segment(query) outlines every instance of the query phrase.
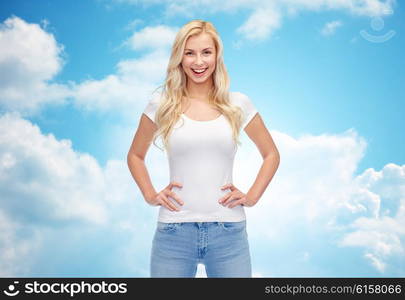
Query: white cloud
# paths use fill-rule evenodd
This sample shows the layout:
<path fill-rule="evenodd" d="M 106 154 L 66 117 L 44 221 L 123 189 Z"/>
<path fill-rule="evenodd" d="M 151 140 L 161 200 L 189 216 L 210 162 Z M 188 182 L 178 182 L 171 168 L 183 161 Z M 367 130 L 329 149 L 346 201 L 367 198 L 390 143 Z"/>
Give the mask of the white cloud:
<path fill-rule="evenodd" d="M 111 74 L 100 80 L 90 79 L 75 85 L 72 89 L 75 105 L 81 109 L 103 111 L 105 112 L 114 109 L 118 110 L 123 114 L 129 114 L 129 117 L 133 118 L 133 112 L 143 108 L 147 100 L 151 93 L 158 85 L 163 83 L 170 54 L 170 49 L 178 29 L 167 26 L 160 25 L 153 27 L 145 27 L 133 33 L 133 35 L 122 44 L 136 50 L 146 50 L 148 51 L 138 58 L 118 61 L 116 74 Z"/>
<path fill-rule="evenodd" d="M 251 272 L 253 273 L 252 276 L 254 278 L 260 278 L 264 277 L 262 273 L 258 272 Z"/>
<path fill-rule="evenodd" d="M 381 16 L 386 14 L 386 11 L 391 11 L 396 1 L 394 0 L 386 0 L 388 1 L 380 0 L 326 0 L 279 0 L 279 2 L 285 4 L 289 9 L 296 10 L 312 10 L 316 11 L 325 10 L 346 10 L 351 13 L 358 15 L 367 16 Z"/>
<path fill-rule="evenodd" d="M 109 75 L 101 80 L 90 79 L 75 85 L 72 89 L 74 97 L 74 104 L 80 109 L 100 111 L 105 112 L 113 110 L 117 110 L 124 115 L 128 113 L 129 117 L 133 117 L 133 112 L 143 108 L 152 91 L 157 87 L 159 83 L 163 83 L 165 73 L 169 58 L 168 51 L 158 49 L 145 55 L 138 59 L 122 60 L 117 65 L 117 73 Z"/>
<path fill-rule="evenodd" d="M 173 28 L 166 26 L 162 25 L 158 25 L 154 27 L 146 27 L 139 31 L 134 33 L 125 43 L 129 45 L 132 49 L 137 50 L 143 49 L 170 48 L 173 42 L 178 29 L 179 28 Z"/>
<path fill-rule="evenodd" d="M 237 32 L 241 34 L 244 39 L 251 40 L 263 40 L 271 36 L 280 26 L 285 16 L 295 15 L 303 11 L 329 11 L 333 10 L 346 12 L 354 15 L 371 17 L 387 15 L 387 12 L 392 12 L 396 1 L 394 0 L 334 0 L 267 0 L 263 1 L 257 0 L 227 0 L 221 1 L 221 6 L 212 0 L 173 0 L 169 1 L 157 0 L 152 2 L 144 0 L 112 0 L 112 3 L 124 3 L 136 5 L 144 4 L 148 6 L 159 5 L 165 5 L 166 9 L 163 13 L 165 17 L 173 17 L 180 15 L 190 18 L 199 18 L 204 14 L 227 13 L 233 14 L 238 11 L 244 10 L 251 11 L 246 20 L 237 28 Z"/>
<path fill-rule="evenodd" d="M 386 267 L 386 265 L 376 257 L 372 254 L 371 253 L 367 253 L 363 256 L 367 259 L 370 260 L 370 261 L 374 267 L 382 273 L 383 273 Z"/>
<path fill-rule="evenodd" d="M 178 29 L 161 25 L 153 27 L 145 27 L 136 32 L 121 45 L 137 50 L 148 50 L 143 55 L 135 59 L 120 60 L 117 64 L 115 74 L 110 74 L 100 80 L 89 79 L 79 83 L 71 81 L 65 84 L 48 83 L 54 78 L 64 65 L 62 57 L 64 47 L 56 42 L 52 34 L 47 32 L 36 24 L 30 24 L 17 17 L 13 17 L 6 20 L 0 30 L 0 106 L 6 111 L 14 111 L 24 115 L 37 114 L 44 104 L 62 104 L 70 97 L 74 105 L 80 109 L 105 112 L 118 109 L 123 115 L 128 114 L 133 118 L 133 112 L 144 106 L 152 91 L 163 82 L 170 53 L 170 47 Z"/>
<path fill-rule="evenodd" d="M 281 19 L 280 11 L 272 6 L 259 9 L 255 10 L 249 17 L 247 21 L 241 26 L 236 31 L 244 36 L 249 40 L 262 40 L 268 37 L 275 30 L 280 27 Z"/>
<path fill-rule="evenodd" d="M 141 19 L 134 19 L 128 23 L 125 27 L 124 29 L 126 30 L 130 30 L 131 31 L 135 30 L 136 27 L 138 27 L 138 25 L 142 24 L 145 22 Z"/>
<path fill-rule="evenodd" d="M 336 31 L 336 29 L 342 26 L 342 22 L 338 20 L 330 22 L 329 22 L 325 24 L 323 28 L 321 30 L 321 34 L 325 36 L 329 36 L 334 34 Z"/>
<path fill-rule="evenodd" d="M 24 230 L 24 226 L 10 218 L 7 214 L 0 209 L 0 254 L 1 252 L 0 261 L 0 277 L 7 277 L 13 274 L 29 274 L 31 265 L 31 261 L 27 259 L 24 263 L 21 263 L 22 259 L 31 255 L 38 250 L 40 243 L 40 238 L 38 234 L 35 230 L 28 229 L 28 230 Z"/>
<path fill-rule="evenodd" d="M 334 268 L 315 261 L 326 254 L 325 247 L 337 249 L 361 249 L 364 261 L 385 274 L 403 275 L 404 268 L 404 214 L 405 208 L 404 167 L 389 163 L 380 171 L 369 169 L 358 176 L 353 175 L 365 152 L 366 142 L 351 129 L 340 135 L 306 136 L 296 139 L 276 131 L 272 132 L 282 155 L 280 168 L 265 194 L 256 207 L 247 209 L 252 250 L 263 256 L 260 265 L 256 265 L 255 274 L 280 274 L 276 267 L 288 269 L 288 265 L 279 258 L 280 265 L 273 266 L 268 252 L 261 254 L 259 249 L 283 249 L 283 255 L 292 254 L 291 261 L 316 274 L 324 275 L 325 270 Z M 101 168 L 92 156 L 75 152 L 69 140 L 56 140 L 52 134 L 44 135 L 37 126 L 11 113 L 0 117 L 0 252 L 5 254 L 0 262 L 0 268 L 5 276 L 30 274 L 30 270 L 38 270 L 41 255 L 53 244 L 65 247 L 66 255 L 90 242 L 96 231 L 102 236 L 122 235 L 120 240 L 112 239 L 108 245 L 124 258 L 122 268 L 146 276 L 148 269 L 144 262 L 150 246 L 152 211 L 141 199 L 134 199 L 138 193 L 124 161 L 108 161 L 106 168 Z M 116 72 L 101 80 L 88 80 L 68 87 L 45 84 L 59 71 L 57 46 L 51 35 L 19 19 L 14 19 L 9 27 L 1 27 L 0 39 L 18 47 L 17 41 L 28 32 L 37 34 L 45 47 L 55 48 L 46 55 L 50 62 L 43 66 L 22 60 L 28 46 L 24 44 L 13 54 L 1 47 L 0 66 L 19 66 L 37 77 L 27 82 L 27 89 L 19 88 L 19 70 L 13 70 L 14 77 L 0 77 L 0 83 L 8 90 L 17 90 L 22 93 L 14 104 L 2 93 L 1 104 L 22 111 L 37 107 L 49 100 L 61 99 L 67 95 L 75 95 L 75 104 L 81 108 L 105 110 L 135 106 L 155 87 L 167 64 L 169 39 L 149 45 L 139 42 L 146 31 L 163 39 L 162 32 L 172 32 L 172 39 L 175 28 L 143 28 L 128 39 L 128 44 L 139 50 L 146 49 L 147 53 L 137 59 L 119 61 Z M 237 154 L 244 159 L 236 159 L 235 183 L 246 191 L 260 168 L 260 153 L 250 144 Z M 165 158 L 153 152 L 148 157 L 148 166 L 156 187 L 166 185 L 168 179 Z M 254 38 L 266 38 L 270 31 L 244 32 Z M 55 270 L 64 261 L 64 257 L 55 259 Z M 255 23 L 260 21 L 260 13 L 258 19 L 247 24 L 253 28 Z M 99 253 L 100 261 L 104 261 L 106 253 Z M 289 241 L 295 241 L 288 249 L 284 248 Z M 307 2 L 300 1 L 300 6 L 311 5 Z M 139 235 L 139 230 L 143 230 L 144 235 Z"/>
<path fill-rule="evenodd" d="M 347 246 L 362 247 L 365 249 L 365 257 L 371 260 L 374 266 L 380 270 L 385 270 L 388 261 L 395 257 L 398 259 L 396 268 L 399 270 L 405 268 L 405 165 L 399 166 L 391 163 L 386 165 L 381 171 L 376 171 L 372 169 L 368 169 L 356 178 L 356 183 L 361 187 L 368 190 L 371 194 L 378 195 L 381 205 L 378 211 L 378 216 L 359 217 L 350 224 L 351 231 L 345 234 L 341 241 L 341 245 Z"/>
<path fill-rule="evenodd" d="M 161 25 L 147 26 L 135 32 L 121 45 L 137 51 L 146 50 L 139 58 L 118 61 L 117 72 L 110 74 L 99 80 L 89 79 L 79 83 L 71 81 L 61 84 L 52 81 L 65 64 L 64 46 L 57 43 L 53 35 L 46 31 L 50 22 L 42 20 L 43 28 L 36 24 L 30 24 L 20 18 L 14 16 L 5 20 L 0 29 L 0 106 L 6 111 L 17 111 L 24 115 L 37 114 L 44 104 L 63 104 L 69 99 L 80 109 L 102 111 L 117 110 L 124 114 L 144 106 L 151 92 L 163 81 L 170 53 L 170 48 L 178 28 Z M 207 0 L 195 1 L 179 1 L 162 2 L 158 1 L 152 2 L 135 1 L 136 4 L 155 5 L 163 2 L 171 14 L 179 13 L 183 10 L 192 13 L 197 10 L 210 13 L 223 12 L 236 12 L 240 10 L 251 10 L 250 14 L 246 21 L 235 30 L 249 41 L 267 39 L 280 26 L 285 15 L 296 13 L 303 10 L 345 10 L 358 15 L 374 15 L 392 8 L 394 1 L 382 2 L 376 0 L 362 1 L 329 1 L 325 0 L 309 1 L 291 1 L 287 0 L 267 1 L 225 1 L 218 6 Z M 326 26 L 323 32 L 330 35 L 340 24 L 334 22 Z M 241 40 L 234 42 L 236 49 L 244 44 Z M 142 21 L 136 20 L 136 24 Z"/>
<path fill-rule="evenodd" d="M 205 267 L 203 264 L 198 264 L 197 267 L 196 276 L 194 277 L 199 278 L 205 278 L 207 277 Z"/>
<path fill-rule="evenodd" d="M 1 274 L 6 276 L 71 274 L 87 261 L 93 260 L 108 277 L 118 269 L 129 276 L 148 276 L 148 259 L 157 211 L 145 203 L 124 161 L 108 161 L 104 169 L 89 155 L 75 151 L 69 140 L 56 140 L 54 136 L 42 134 L 38 127 L 14 114 L 5 114 L 0 119 L 0 188 L 2 196 L 0 200 L 0 251 L 7 254 L 0 259 Z M 305 136 L 295 139 L 276 131 L 271 131 L 282 156 L 279 169 L 262 198 L 256 206 L 247 209 L 249 239 L 255 276 L 305 275 L 314 276 L 352 276 L 362 273 L 367 266 L 372 266 L 378 274 L 403 275 L 404 263 L 405 210 L 404 197 L 405 166 L 388 164 L 379 172 L 369 169 L 357 176 L 353 175 L 358 163 L 365 153 L 366 142 L 352 130 L 336 135 Z M 260 167 L 260 155 L 254 145 L 244 136 L 242 147 L 236 154 L 234 172 L 234 185 L 246 192 Z M 155 188 L 161 190 L 169 180 L 166 156 L 152 146 L 145 161 Z M 338 270 L 343 261 L 364 259 L 354 269 Z M 99 250 L 83 251 L 93 247 L 96 242 Z M 197 276 L 205 277 L 201 265 Z M 59 256 L 51 255 L 53 251 L 63 251 Z M 49 273 L 41 273 L 45 265 Z M 132 133 L 124 138 L 129 142 Z M 351 249 L 361 249 L 361 254 Z M 73 262 L 66 266 L 65 261 Z"/>
<path fill-rule="evenodd" d="M 87 270 L 87 275 L 96 269 L 101 270 L 96 275 L 102 271 L 109 274 L 122 271 L 121 275 L 147 276 L 148 269 L 147 258 L 153 232 L 154 215 L 156 211 L 146 204 L 136 188 L 125 161 L 110 160 L 103 169 L 91 155 L 74 151 L 70 140 L 58 140 L 51 134 L 44 135 L 37 126 L 21 118 L 17 113 L 8 113 L 0 116 L 0 254 L 0 274 L 4 276 L 45 275 L 52 276 L 56 274 L 63 276 L 77 274 L 92 260 L 98 259 L 97 268 Z M 154 158 L 155 163 L 162 165 L 158 158 Z"/>
<path fill-rule="evenodd" d="M 353 249 L 353 252 L 345 252 L 345 259 L 350 260 L 355 248 L 363 250 L 364 263 L 370 263 L 379 273 L 400 275 L 405 265 L 405 214 L 405 167 L 389 163 L 379 172 L 369 169 L 357 176 L 353 176 L 358 164 L 364 155 L 367 143 L 353 129 L 339 135 L 304 136 L 296 140 L 275 130 L 271 132 L 281 153 L 281 163 L 275 176 L 259 203 L 253 208 L 247 209 L 249 233 L 253 245 L 261 249 L 256 255 L 263 255 L 260 261 L 268 261 L 267 265 L 260 265 L 258 271 L 266 274 L 268 270 L 278 269 L 276 276 L 286 275 L 282 270 L 289 267 L 284 260 L 268 258 L 277 254 L 290 257 L 290 262 L 298 269 L 307 270 L 304 276 L 327 276 L 322 267 L 329 269 L 336 267 L 337 261 L 331 262 L 327 252 L 331 255 L 338 254 L 340 248 Z M 235 184 L 245 191 L 250 187 L 260 167 L 260 155 L 253 144 L 248 142 L 245 150 L 237 154 L 234 173 Z M 331 273 L 330 276 L 351 276 L 362 273 L 358 265 L 358 269 L 346 270 L 347 273 Z M 329 260 L 329 265 L 320 263 Z M 316 260 L 309 259 L 317 256 Z"/>
<path fill-rule="evenodd" d="M 55 102 L 62 102 L 69 94 L 69 90 L 67 86 L 55 83 L 48 83 L 53 77 L 59 73 L 65 63 L 63 57 L 64 46 L 58 44 L 52 34 L 45 31 L 37 24 L 30 24 L 15 16 L 5 20 L 0 26 L 0 105 L 9 110 L 21 111 L 27 114 L 35 113 L 40 106 L 46 103 Z"/>
<path fill-rule="evenodd" d="M 15 114 L 5 114 L 0 119 L 0 188 L 2 192 L 2 209 L 9 212 L 14 212 L 18 211 L 19 217 L 29 222 L 53 222 L 57 220 L 67 220 L 82 219 L 89 222 L 102 224 L 108 221 L 106 209 L 98 199 L 103 199 L 105 192 L 105 181 L 102 171 L 94 158 L 87 154 L 75 153 L 71 148 L 71 142 L 67 140 L 57 141 L 52 134 L 42 135 L 38 127 L 25 120 L 21 119 Z"/>

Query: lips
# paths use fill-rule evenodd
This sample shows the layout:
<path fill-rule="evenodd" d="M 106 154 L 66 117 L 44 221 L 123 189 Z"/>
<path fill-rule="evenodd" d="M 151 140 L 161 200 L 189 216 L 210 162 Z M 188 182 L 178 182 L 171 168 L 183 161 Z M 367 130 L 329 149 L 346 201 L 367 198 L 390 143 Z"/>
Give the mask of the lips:
<path fill-rule="evenodd" d="M 208 68 L 204 68 L 206 69 L 192 69 L 193 72 L 195 76 L 199 77 L 203 75 L 204 75 Z M 205 70 L 203 71 L 201 72 L 201 70 Z M 200 72 L 196 72 L 199 71 L 200 71 Z"/>

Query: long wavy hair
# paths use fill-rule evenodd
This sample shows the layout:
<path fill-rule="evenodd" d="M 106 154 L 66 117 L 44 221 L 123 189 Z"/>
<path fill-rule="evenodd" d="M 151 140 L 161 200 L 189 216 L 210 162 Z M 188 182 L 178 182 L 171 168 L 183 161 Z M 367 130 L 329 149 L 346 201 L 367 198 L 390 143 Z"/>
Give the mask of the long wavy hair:
<path fill-rule="evenodd" d="M 162 135 L 163 144 L 167 151 L 170 151 L 169 142 L 169 138 L 174 126 L 179 119 L 182 113 L 182 99 L 189 96 L 187 89 L 187 77 L 181 65 L 184 53 L 186 43 L 189 37 L 205 33 L 209 34 L 212 38 L 216 48 L 216 67 L 212 74 L 213 78 L 213 87 L 210 91 L 208 97 L 209 104 L 212 105 L 226 117 L 232 129 L 232 136 L 235 143 L 240 145 L 239 137 L 240 129 L 243 119 L 242 111 L 239 106 L 233 105 L 230 101 L 229 88 L 230 82 L 223 58 L 223 45 L 218 33 L 212 23 L 201 20 L 192 20 L 184 25 L 178 32 L 173 43 L 165 81 L 163 85 L 159 86 L 155 91 L 162 87 L 160 103 L 156 111 L 155 118 L 157 129 L 153 137 L 153 144 L 162 150 L 155 142 L 158 137 Z"/>

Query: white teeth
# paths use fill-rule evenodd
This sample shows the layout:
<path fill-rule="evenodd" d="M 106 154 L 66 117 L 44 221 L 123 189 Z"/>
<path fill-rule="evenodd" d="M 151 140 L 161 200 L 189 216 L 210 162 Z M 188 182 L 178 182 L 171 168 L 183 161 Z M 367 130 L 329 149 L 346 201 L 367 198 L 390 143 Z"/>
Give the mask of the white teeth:
<path fill-rule="evenodd" d="M 202 69 L 198 70 L 194 69 L 192 70 L 198 73 L 201 73 L 205 71 L 207 69 Z"/>

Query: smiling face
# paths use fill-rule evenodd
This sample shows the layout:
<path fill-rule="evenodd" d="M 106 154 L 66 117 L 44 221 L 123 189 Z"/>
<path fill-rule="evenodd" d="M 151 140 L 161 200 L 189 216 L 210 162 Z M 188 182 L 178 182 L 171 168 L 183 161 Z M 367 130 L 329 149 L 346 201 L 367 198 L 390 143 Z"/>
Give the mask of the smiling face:
<path fill-rule="evenodd" d="M 216 51 L 214 42 L 210 35 L 205 33 L 201 33 L 201 34 L 189 37 L 186 43 L 184 51 L 181 65 L 189 80 L 197 84 L 205 83 L 207 80 L 211 80 L 212 76 L 216 66 Z"/>

